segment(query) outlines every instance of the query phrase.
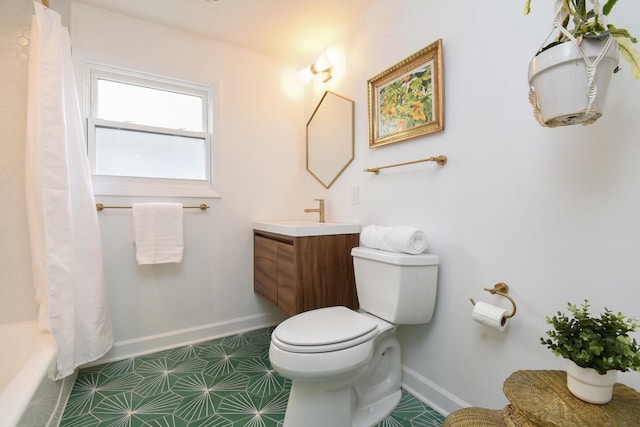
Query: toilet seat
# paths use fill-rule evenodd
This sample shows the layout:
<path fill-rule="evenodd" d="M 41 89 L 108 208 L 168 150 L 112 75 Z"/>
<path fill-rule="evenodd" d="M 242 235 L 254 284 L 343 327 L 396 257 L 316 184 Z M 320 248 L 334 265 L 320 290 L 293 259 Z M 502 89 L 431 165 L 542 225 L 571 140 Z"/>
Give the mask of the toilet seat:
<path fill-rule="evenodd" d="M 272 343 L 282 350 L 297 353 L 322 353 L 340 350 L 355 346 L 371 339 L 379 334 L 378 323 L 372 319 L 342 306 L 335 306 L 308 311 L 289 318 L 276 327 L 272 335 Z"/>

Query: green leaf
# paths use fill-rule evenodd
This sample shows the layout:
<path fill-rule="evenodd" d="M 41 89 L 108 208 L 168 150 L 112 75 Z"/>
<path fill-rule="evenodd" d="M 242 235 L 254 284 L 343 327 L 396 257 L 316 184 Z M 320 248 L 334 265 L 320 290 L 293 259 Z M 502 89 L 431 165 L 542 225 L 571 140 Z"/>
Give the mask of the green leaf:
<path fill-rule="evenodd" d="M 603 14 L 605 15 L 609 15 L 610 12 L 617 2 L 617 0 L 608 0 L 604 6 L 603 7 Z"/>
<path fill-rule="evenodd" d="M 608 29 L 611 34 L 615 37 L 623 37 L 627 38 L 632 42 L 637 44 L 638 40 L 630 34 L 628 30 L 622 28 L 618 28 L 610 24 L 608 24 Z"/>
<path fill-rule="evenodd" d="M 575 2 L 575 13 L 580 19 L 580 20 L 584 21 L 587 19 L 587 15 L 586 4 L 584 0 L 580 0 L 580 1 Z"/>
<path fill-rule="evenodd" d="M 618 43 L 621 56 L 630 63 L 631 67 L 631 73 L 634 78 L 640 80 L 640 52 L 637 51 L 630 40 L 625 37 L 621 37 L 614 34 L 614 38 Z"/>
<path fill-rule="evenodd" d="M 598 343 L 594 341 L 592 341 L 589 345 L 589 351 L 590 351 L 595 355 L 597 356 L 601 354 L 604 349 L 604 347 Z"/>

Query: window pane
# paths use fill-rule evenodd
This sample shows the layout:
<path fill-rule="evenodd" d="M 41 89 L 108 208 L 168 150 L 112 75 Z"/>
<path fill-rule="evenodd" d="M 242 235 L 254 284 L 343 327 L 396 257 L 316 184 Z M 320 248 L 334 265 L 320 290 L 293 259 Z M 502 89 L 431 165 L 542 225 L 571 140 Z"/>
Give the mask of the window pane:
<path fill-rule="evenodd" d="M 206 180 L 206 139 L 128 130 L 96 127 L 95 131 L 96 151 L 96 174 L 103 175 L 158 178 Z"/>
<path fill-rule="evenodd" d="M 183 129 L 193 131 L 205 131 L 203 123 L 203 99 L 198 96 L 113 81 L 98 78 L 97 85 L 97 117 L 106 120 L 124 122 L 175 129 Z"/>

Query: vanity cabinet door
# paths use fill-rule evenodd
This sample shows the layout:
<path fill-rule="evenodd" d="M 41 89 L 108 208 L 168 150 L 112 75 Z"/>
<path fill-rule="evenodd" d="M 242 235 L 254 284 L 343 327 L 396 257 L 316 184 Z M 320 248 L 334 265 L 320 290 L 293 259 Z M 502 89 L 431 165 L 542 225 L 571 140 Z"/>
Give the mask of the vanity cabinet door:
<path fill-rule="evenodd" d="M 258 293 L 270 301 L 274 304 L 278 305 L 278 288 L 277 241 L 255 235 L 254 238 L 254 291 Z"/>
<path fill-rule="evenodd" d="M 254 235 L 254 291 L 261 295 L 281 309 L 286 315 L 293 315 L 298 313 L 296 297 L 297 285 L 296 281 L 294 255 L 294 241 L 281 241 L 257 235 Z"/>
<path fill-rule="evenodd" d="M 296 284 L 294 256 L 294 248 L 292 244 L 278 242 L 278 251 L 277 255 L 278 263 L 278 307 L 290 316 L 298 313 L 296 301 L 296 291 L 298 287 Z"/>

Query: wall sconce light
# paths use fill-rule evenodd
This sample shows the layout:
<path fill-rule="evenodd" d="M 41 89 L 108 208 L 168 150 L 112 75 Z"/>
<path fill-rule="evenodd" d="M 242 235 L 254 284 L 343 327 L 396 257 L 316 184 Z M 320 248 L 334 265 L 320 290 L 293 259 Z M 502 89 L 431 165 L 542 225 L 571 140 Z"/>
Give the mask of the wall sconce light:
<path fill-rule="evenodd" d="M 316 75 L 320 75 L 323 83 L 325 83 L 332 78 L 332 72 L 333 66 L 340 62 L 341 54 L 337 48 L 331 47 L 311 65 L 299 71 L 299 79 L 305 84 L 309 82 Z"/>

